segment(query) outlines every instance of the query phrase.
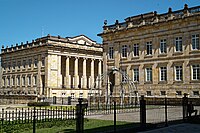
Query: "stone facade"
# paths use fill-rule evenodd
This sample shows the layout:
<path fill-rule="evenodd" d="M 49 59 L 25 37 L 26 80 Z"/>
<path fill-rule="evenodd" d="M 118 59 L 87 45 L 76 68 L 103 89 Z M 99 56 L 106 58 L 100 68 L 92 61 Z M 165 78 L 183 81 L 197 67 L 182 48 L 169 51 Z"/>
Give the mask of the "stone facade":
<path fill-rule="evenodd" d="M 94 41 L 83 35 L 72 37 L 63 38 L 59 36 L 52 36 L 48 35 L 48 36 L 36 39 L 31 42 L 24 44 L 8 47 L 2 47 L 1 57 L 2 67 L 2 83 L 0 91 L 1 99 L 1 103 L 26 103 L 31 100 L 32 101 L 46 97 L 68 97 L 77 98 L 81 97 L 83 98 L 87 98 L 89 92 L 94 86 L 96 79 L 102 72 L 102 51 L 103 53 L 102 45 L 98 44 Z"/>
<path fill-rule="evenodd" d="M 159 14 L 156 12 L 152 12 L 126 18 L 125 22 L 119 23 L 118 19 L 114 25 L 107 25 L 107 21 L 104 22 L 103 32 L 97 35 L 103 37 L 103 60 L 105 65 L 103 67 L 104 73 L 114 67 L 126 73 L 132 79 L 135 84 L 135 93 L 136 93 L 150 97 L 182 97 L 184 93 L 188 93 L 190 97 L 199 97 L 200 85 L 200 48 L 199 44 L 200 24 L 200 6 L 189 8 L 186 4 L 183 10 L 173 11 L 170 7 L 167 13 Z M 115 74 L 115 81 L 116 95 L 119 96 L 122 78 L 121 74 Z"/>

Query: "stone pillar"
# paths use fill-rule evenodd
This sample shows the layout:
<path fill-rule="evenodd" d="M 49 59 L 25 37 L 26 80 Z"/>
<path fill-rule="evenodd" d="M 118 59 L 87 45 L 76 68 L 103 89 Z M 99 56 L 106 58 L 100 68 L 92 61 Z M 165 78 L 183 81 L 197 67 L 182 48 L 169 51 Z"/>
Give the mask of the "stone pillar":
<path fill-rule="evenodd" d="M 42 89 L 41 78 L 41 55 L 39 55 L 38 58 L 38 64 L 37 65 L 38 69 L 37 82 L 37 87 L 41 88 L 40 89 L 40 94 L 39 92 L 40 96 L 42 96 L 43 88 Z"/>
<path fill-rule="evenodd" d="M 94 59 L 92 59 L 91 62 L 91 75 L 90 82 L 91 80 L 90 84 L 90 87 L 93 87 L 94 83 Z"/>
<path fill-rule="evenodd" d="M 87 82 L 86 69 L 86 58 L 84 58 L 83 63 L 83 76 L 82 80 L 83 78 L 82 82 L 83 80 L 82 86 L 84 89 L 87 88 Z"/>
<path fill-rule="evenodd" d="M 66 88 L 70 88 L 70 81 L 69 68 L 69 61 L 70 57 L 67 56 L 66 59 L 66 69 L 65 76 L 66 74 L 65 81 L 64 83 L 66 84 L 64 84 Z"/>
<path fill-rule="evenodd" d="M 100 89 L 101 87 L 101 78 L 100 80 L 102 72 L 101 70 L 102 68 L 101 69 L 102 65 L 102 61 L 100 60 L 99 59 L 98 66 L 98 77 L 99 83 L 98 81 L 99 87 Z"/>
<path fill-rule="evenodd" d="M 75 57 L 75 61 L 74 64 L 75 62 L 74 71 L 74 87 L 77 88 L 78 88 L 79 81 L 78 68 L 78 57 Z"/>

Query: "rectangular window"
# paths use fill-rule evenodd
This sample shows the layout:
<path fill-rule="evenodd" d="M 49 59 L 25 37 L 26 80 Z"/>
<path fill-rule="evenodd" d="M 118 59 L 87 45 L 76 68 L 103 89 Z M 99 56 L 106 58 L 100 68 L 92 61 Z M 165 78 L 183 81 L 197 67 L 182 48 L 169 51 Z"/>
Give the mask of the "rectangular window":
<path fill-rule="evenodd" d="M 62 93 L 62 96 L 65 96 L 66 94 L 67 93 Z"/>
<path fill-rule="evenodd" d="M 23 68 L 27 67 L 26 66 L 26 60 L 23 60 Z"/>
<path fill-rule="evenodd" d="M 152 81 L 152 68 L 146 68 L 146 79 L 147 83 L 148 81 Z"/>
<path fill-rule="evenodd" d="M 167 79 L 167 67 L 160 67 L 160 81 L 166 81 Z"/>
<path fill-rule="evenodd" d="M 167 45 L 166 47 L 167 43 L 166 45 L 166 39 L 162 39 L 164 40 L 160 40 L 160 53 L 162 54 L 163 53 L 167 53 Z"/>
<path fill-rule="evenodd" d="M 176 37 L 175 42 L 175 51 L 177 52 L 181 52 L 182 50 L 182 37 Z"/>
<path fill-rule="evenodd" d="M 34 66 L 36 69 L 38 61 L 37 59 L 34 59 Z"/>
<path fill-rule="evenodd" d="M 79 93 L 79 98 L 83 98 L 83 93 Z"/>
<path fill-rule="evenodd" d="M 183 73 L 182 66 L 176 66 L 175 69 L 175 77 L 176 75 L 175 79 L 178 81 L 182 81 Z"/>
<path fill-rule="evenodd" d="M 122 45 L 122 57 L 127 57 L 127 45 Z"/>
<path fill-rule="evenodd" d="M 6 65 L 6 62 L 4 62 L 3 61 L 2 66 L 3 71 L 5 71 L 7 63 Z"/>
<path fill-rule="evenodd" d="M 31 84 L 31 76 L 28 76 L 28 86 L 32 85 Z"/>
<path fill-rule="evenodd" d="M 42 57 L 42 66 L 45 66 L 45 57 Z"/>
<path fill-rule="evenodd" d="M 148 42 L 147 41 L 146 46 L 147 55 L 152 55 L 152 42 Z"/>
<path fill-rule="evenodd" d="M 15 84 L 15 78 L 13 76 L 12 81 L 12 86 L 16 85 Z"/>
<path fill-rule="evenodd" d="M 200 65 L 192 65 L 192 80 L 200 80 Z"/>
<path fill-rule="evenodd" d="M 133 47 L 133 53 L 134 51 L 133 55 L 135 56 L 139 56 L 139 44 L 134 44 Z"/>
<path fill-rule="evenodd" d="M 137 68 L 133 69 L 133 81 L 139 81 L 139 70 L 140 69 Z"/>
<path fill-rule="evenodd" d="M 71 99 L 74 99 L 75 98 L 75 94 L 73 93 L 71 93 Z"/>
<path fill-rule="evenodd" d="M 5 86 L 5 78 L 2 78 L 2 85 Z"/>
<path fill-rule="evenodd" d="M 37 76 L 35 74 L 34 79 L 34 85 L 38 84 L 37 83 Z"/>
<path fill-rule="evenodd" d="M 8 70 L 10 70 L 11 66 L 11 62 L 8 62 Z"/>
<path fill-rule="evenodd" d="M 122 82 L 125 82 L 126 80 L 126 70 L 124 68 L 122 71 Z"/>
<path fill-rule="evenodd" d="M 22 77 L 22 86 L 25 86 L 25 77 Z"/>
<path fill-rule="evenodd" d="M 17 85 L 20 86 L 20 77 L 17 77 Z"/>
<path fill-rule="evenodd" d="M 199 91 L 193 91 L 193 95 L 195 96 L 199 96 Z"/>
<path fill-rule="evenodd" d="M 12 68 L 14 70 L 15 70 L 16 62 L 17 61 L 13 61 Z"/>
<path fill-rule="evenodd" d="M 161 95 L 163 96 L 166 95 L 166 91 L 161 91 Z"/>
<path fill-rule="evenodd" d="M 176 95 L 181 96 L 182 94 L 182 92 L 180 91 L 176 91 Z"/>
<path fill-rule="evenodd" d="M 18 67 L 18 69 L 20 69 L 21 63 L 21 61 L 18 61 L 17 65 Z"/>
<path fill-rule="evenodd" d="M 28 62 L 28 67 L 30 68 L 32 63 L 32 59 L 29 59 Z"/>
<path fill-rule="evenodd" d="M 199 34 L 194 34 L 196 35 L 192 35 L 192 50 L 198 50 L 199 48 Z"/>
<path fill-rule="evenodd" d="M 151 96 L 151 91 L 147 91 L 147 96 Z"/>
<path fill-rule="evenodd" d="M 7 80 L 7 86 L 10 86 L 10 77 L 8 77 Z"/>
<path fill-rule="evenodd" d="M 114 51 L 113 47 L 109 47 L 109 52 L 108 50 L 109 54 L 109 59 L 113 59 L 114 58 L 113 53 L 114 55 Z"/>

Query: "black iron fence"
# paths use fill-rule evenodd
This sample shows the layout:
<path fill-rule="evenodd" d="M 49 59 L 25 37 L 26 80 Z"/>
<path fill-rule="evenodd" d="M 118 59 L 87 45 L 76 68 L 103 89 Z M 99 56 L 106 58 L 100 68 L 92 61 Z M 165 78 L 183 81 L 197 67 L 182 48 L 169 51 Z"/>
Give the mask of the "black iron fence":
<path fill-rule="evenodd" d="M 128 115 L 132 115 L 139 116 L 139 122 L 144 129 L 149 124 L 154 124 L 159 125 L 168 126 L 169 122 L 180 120 L 181 121 L 188 120 L 189 116 L 191 116 L 188 111 L 189 103 L 193 105 L 193 109 L 200 111 L 199 99 L 194 99 L 186 97 L 181 98 L 175 100 L 170 98 L 156 99 L 149 99 L 142 96 L 138 105 L 132 104 L 117 104 L 115 101 L 107 105 L 103 104 L 91 105 L 90 106 L 79 99 L 79 103 L 75 106 L 59 106 L 61 107 L 54 106 L 42 108 L 35 108 L 37 107 L 31 108 L 9 109 L 0 111 L 0 117 L 2 125 L 30 123 L 33 123 L 33 128 L 35 123 L 53 121 L 60 120 L 58 121 L 73 119 L 77 121 L 76 129 L 82 133 L 83 129 L 84 122 L 83 120 L 84 116 L 93 115 L 107 115 L 114 114 L 114 129 L 116 129 L 116 115 L 122 113 L 129 113 Z M 198 115 L 199 113 L 192 115 Z"/>

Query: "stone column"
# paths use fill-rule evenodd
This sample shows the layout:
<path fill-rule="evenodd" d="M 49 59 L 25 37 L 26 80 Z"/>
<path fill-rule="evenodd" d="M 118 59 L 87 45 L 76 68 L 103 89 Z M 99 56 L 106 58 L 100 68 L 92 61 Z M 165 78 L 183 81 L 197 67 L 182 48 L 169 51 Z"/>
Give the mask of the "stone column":
<path fill-rule="evenodd" d="M 98 81 L 99 87 L 100 89 L 101 87 L 101 78 L 100 80 L 102 72 L 101 70 L 102 68 L 102 62 L 103 61 L 99 60 L 98 65 L 98 77 L 99 83 Z"/>
<path fill-rule="evenodd" d="M 82 86 L 84 89 L 87 88 L 87 82 L 86 69 L 86 58 L 84 58 L 83 61 L 83 84 L 82 82 L 83 86 Z"/>
<path fill-rule="evenodd" d="M 37 63 L 38 69 L 37 82 L 37 87 L 41 88 L 40 89 L 40 94 L 39 92 L 40 96 L 42 96 L 43 88 L 42 89 L 41 78 L 41 55 L 39 55 L 38 58 L 38 65 Z"/>
<path fill-rule="evenodd" d="M 75 62 L 74 71 L 74 87 L 77 88 L 78 88 L 79 81 L 78 68 L 78 57 L 75 57 L 75 61 L 74 64 Z"/>
<path fill-rule="evenodd" d="M 65 80 L 65 84 L 66 88 L 70 88 L 70 81 L 69 68 L 69 61 L 70 57 L 67 56 L 66 59 L 66 71 L 65 76 L 66 74 Z"/>
<path fill-rule="evenodd" d="M 91 59 L 91 75 L 90 82 L 91 80 L 90 84 L 90 87 L 93 87 L 94 83 L 94 59 Z"/>

